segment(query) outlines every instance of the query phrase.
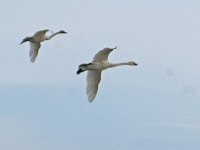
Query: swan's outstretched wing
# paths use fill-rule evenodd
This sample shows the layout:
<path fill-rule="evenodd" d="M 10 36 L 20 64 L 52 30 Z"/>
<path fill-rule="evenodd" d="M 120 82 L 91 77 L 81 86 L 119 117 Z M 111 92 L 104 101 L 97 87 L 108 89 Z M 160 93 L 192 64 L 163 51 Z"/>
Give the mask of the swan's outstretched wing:
<path fill-rule="evenodd" d="M 41 30 L 35 33 L 33 36 L 44 36 L 42 35 L 46 34 L 46 32 L 50 31 L 47 29 L 44 30 Z"/>
<path fill-rule="evenodd" d="M 41 45 L 38 41 L 38 43 L 36 42 L 30 42 L 30 50 L 29 54 L 30 60 L 33 64 L 34 63 L 36 58 L 38 54 L 39 49 Z"/>
<path fill-rule="evenodd" d="M 102 50 L 101 50 L 94 56 L 93 61 L 97 62 L 102 61 L 107 61 L 108 59 L 109 54 L 115 49 L 118 47 L 114 47 L 116 48 L 105 48 Z"/>
<path fill-rule="evenodd" d="M 94 99 L 96 95 L 98 90 L 98 86 L 100 82 L 101 78 L 101 71 L 94 71 L 88 70 L 87 77 L 87 86 L 86 93 L 88 96 L 88 101 L 91 103 Z"/>

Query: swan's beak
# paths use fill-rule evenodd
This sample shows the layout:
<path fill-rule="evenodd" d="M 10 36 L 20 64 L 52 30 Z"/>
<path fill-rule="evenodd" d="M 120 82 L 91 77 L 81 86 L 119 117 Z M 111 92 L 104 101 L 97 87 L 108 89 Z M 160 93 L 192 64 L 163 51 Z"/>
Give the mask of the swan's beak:
<path fill-rule="evenodd" d="M 63 30 L 61 30 L 60 33 L 67 34 L 67 32 Z"/>

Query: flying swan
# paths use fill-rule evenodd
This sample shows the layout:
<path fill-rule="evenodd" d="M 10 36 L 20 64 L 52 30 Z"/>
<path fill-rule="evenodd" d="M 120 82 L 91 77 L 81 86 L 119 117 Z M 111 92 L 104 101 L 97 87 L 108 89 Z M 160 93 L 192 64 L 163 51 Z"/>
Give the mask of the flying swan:
<path fill-rule="evenodd" d="M 99 51 L 94 57 L 92 62 L 87 64 L 83 64 L 79 65 L 77 72 L 77 74 L 79 74 L 85 71 L 89 71 L 87 73 L 87 86 L 86 93 L 88 97 L 88 101 L 91 103 L 95 98 L 98 90 L 98 86 L 100 82 L 101 78 L 101 72 L 106 69 L 110 68 L 125 65 L 134 66 L 138 65 L 136 63 L 132 61 L 119 63 L 115 63 L 115 64 L 108 61 L 108 57 L 111 52 L 118 47 L 114 47 L 116 48 L 104 48 L 104 49 Z"/>
<path fill-rule="evenodd" d="M 41 30 L 37 32 L 32 36 L 24 38 L 20 44 L 21 44 L 28 41 L 30 42 L 30 50 L 29 54 L 30 60 L 33 64 L 34 63 L 36 58 L 38 54 L 39 49 L 41 46 L 40 42 L 42 42 L 46 40 L 50 40 L 53 37 L 58 34 L 64 34 L 68 33 L 62 30 L 59 31 L 51 34 L 52 35 L 48 36 L 46 34 L 49 30 L 47 29 L 45 30 Z"/>

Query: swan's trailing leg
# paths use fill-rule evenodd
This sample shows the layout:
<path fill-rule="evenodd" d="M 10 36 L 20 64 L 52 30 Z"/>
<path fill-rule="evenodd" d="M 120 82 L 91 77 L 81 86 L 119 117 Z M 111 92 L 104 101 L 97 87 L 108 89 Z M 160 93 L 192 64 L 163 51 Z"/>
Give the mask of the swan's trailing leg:
<path fill-rule="evenodd" d="M 76 73 L 79 74 L 87 70 L 88 70 L 88 66 L 92 64 L 90 63 L 86 64 L 83 64 L 79 65 L 78 69 Z"/>

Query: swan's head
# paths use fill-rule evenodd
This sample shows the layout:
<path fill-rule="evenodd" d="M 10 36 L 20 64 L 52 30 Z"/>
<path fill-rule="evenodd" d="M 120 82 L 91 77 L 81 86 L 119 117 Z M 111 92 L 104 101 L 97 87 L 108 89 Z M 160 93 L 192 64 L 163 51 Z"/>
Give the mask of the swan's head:
<path fill-rule="evenodd" d="M 60 30 L 59 33 L 66 34 L 67 34 L 67 32 L 63 30 Z"/>
<path fill-rule="evenodd" d="M 128 64 L 132 66 L 137 66 L 138 64 L 132 61 L 129 61 Z"/>

